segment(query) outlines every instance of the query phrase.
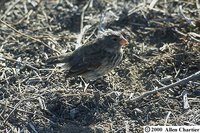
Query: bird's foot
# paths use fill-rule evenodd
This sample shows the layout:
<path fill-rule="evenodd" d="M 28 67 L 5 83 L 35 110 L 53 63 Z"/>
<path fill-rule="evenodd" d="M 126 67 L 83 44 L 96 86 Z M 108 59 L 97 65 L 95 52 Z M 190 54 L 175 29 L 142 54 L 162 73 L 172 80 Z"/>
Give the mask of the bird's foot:
<path fill-rule="evenodd" d="M 90 84 L 91 83 L 87 83 L 81 76 L 80 78 L 82 82 L 80 83 L 82 83 L 81 86 L 84 86 L 84 90 L 82 91 L 86 92 L 87 89 Z"/>

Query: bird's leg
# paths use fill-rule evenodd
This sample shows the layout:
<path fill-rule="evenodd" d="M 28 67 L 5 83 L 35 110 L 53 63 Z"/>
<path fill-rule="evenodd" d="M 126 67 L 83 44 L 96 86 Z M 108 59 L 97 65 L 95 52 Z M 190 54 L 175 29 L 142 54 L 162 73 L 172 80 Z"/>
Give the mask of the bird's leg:
<path fill-rule="evenodd" d="M 85 83 L 84 92 L 86 92 L 87 87 L 88 89 L 89 84 L 90 83 Z"/>
<path fill-rule="evenodd" d="M 90 84 L 91 83 L 86 83 L 86 81 L 81 77 L 80 77 L 82 82 L 84 85 L 84 91 L 85 93 L 87 89 Z"/>

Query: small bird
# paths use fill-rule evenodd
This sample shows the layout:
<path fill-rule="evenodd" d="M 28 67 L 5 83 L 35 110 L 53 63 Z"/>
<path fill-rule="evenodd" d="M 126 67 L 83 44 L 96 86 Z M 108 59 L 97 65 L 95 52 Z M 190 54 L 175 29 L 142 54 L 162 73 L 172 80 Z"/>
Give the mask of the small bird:
<path fill-rule="evenodd" d="M 103 34 L 103 36 L 99 37 L 93 41 L 87 44 L 81 46 L 72 52 L 68 53 L 64 55 L 53 57 L 48 58 L 47 60 L 47 64 L 49 65 L 61 63 L 64 63 L 64 69 L 66 72 L 66 77 L 82 76 L 85 80 L 94 80 L 104 75 L 110 71 L 116 66 L 119 65 L 122 59 L 123 55 L 122 46 L 128 45 L 130 43 L 123 36 L 121 33 L 112 31 L 108 31 Z"/>

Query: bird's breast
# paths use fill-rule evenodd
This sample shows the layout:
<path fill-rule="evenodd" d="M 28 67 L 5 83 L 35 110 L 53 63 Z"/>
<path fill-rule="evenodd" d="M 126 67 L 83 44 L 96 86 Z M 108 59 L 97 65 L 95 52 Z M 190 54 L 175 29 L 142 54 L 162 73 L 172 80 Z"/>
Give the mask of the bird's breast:
<path fill-rule="evenodd" d="M 90 71 L 86 73 L 85 72 L 82 76 L 89 80 L 94 80 L 101 77 L 102 76 L 108 73 L 109 72 L 115 67 L 120 64 L 121 60 L 122 60 L 122 56 L 123 56 L 122 52 L 117 52 L 115 53 L 105 53 L 105 55 L 101 62 L 101 65 L 92 71 Z"/>
<path fill-rule="evenodd" d="M 122 55 L 123 57 L 122 53 L 112 53 L 111 55 L 106 57 L 102 62 L 102 65 L 99 66 L 96 71 L 97 74 L 102 76 L 110 71 L 115 67 L 120 64 L 120 63 L 122 59 Z"/>

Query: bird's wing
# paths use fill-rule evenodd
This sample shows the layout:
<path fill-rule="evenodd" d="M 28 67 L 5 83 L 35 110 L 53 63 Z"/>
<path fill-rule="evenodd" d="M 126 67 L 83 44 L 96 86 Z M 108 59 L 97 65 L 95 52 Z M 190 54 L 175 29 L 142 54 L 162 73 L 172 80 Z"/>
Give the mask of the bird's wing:
<path fill-rule="evenodd" d="M 85 47 L 84 50 L 80 50 L 79 54 L 76 55 L 75 60 L 70 64 L 74 64 L 72 65 L 71 66 L 71 67 L 69 71 L 69 75 L 80 75 L 87 72 L 92 71 L 98 68 L 102 63 L 102 60 L 106 57 L 104 56 L 106 55 L 102 54 L 102 50 L 101 50 L 97 48 L 89 47 Z"/>
<path fill-rule="evenodd" d="M 86 73 L 90 71 L 92 71 L 98 68 L 101 64 L 98 62 L 93 62 L 91 63 L 83 63 L 79 65 L 73 66 L 71 68 L 68 73 L 70 76 L 76 75 L 80 75 Z"/>

